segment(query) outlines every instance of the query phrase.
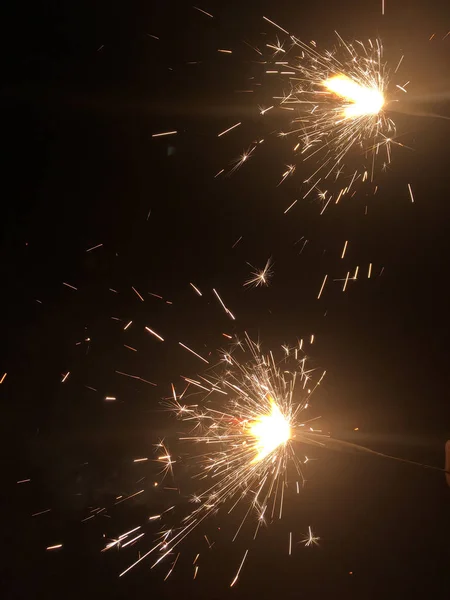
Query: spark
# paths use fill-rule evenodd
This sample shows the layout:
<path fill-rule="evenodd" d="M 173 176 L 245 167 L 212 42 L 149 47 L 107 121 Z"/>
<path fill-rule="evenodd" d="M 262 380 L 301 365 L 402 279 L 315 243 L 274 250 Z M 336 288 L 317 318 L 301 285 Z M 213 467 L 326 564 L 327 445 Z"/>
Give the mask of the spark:
<path fill-rule="evenodd" d="M 134 459 L 133 462 L 135 463 L 144 462 L 148 460 L 147 456 L 142 458 Z"/>
<path fill-rule="evenodd" d="M 30 482 L 31 482 L 31 479 L 30 478 L 26 478 L 28 479 L 19 480 L 15 483 L 20 484 Z"/>
<path fill-rule="evenodd" d="M 217 51 L 221 53 L 232 54 L 232 50 L 226 49 L 218 49 Z"/>
<path fill-rule="evenodd" d="M 132 288 L 132 289 L 142 302 L 144 302 L 144 299 L 140 293 L 133 287 Z"/>
<path fill-rule="evenodd" d="M 213 292 L 219 301 L 223 308 L 225 312 L 229 315 L 232 320 L 235 320 L 235 317 L 231 312 L 226 306 L 216 290 L 213 287 Z"/>
<path fill-rule="evenodd" d="M 200 290 L 192 283 L 190 283 L 191 286 L 194 290 L 199 296 L 202 296 L 202 294 Z"/>
<path fill-rule="evenodd" d="M 164 579 L 164 581 L 166 581 L 173 571 L 175 567 L 177 562 L 180 555 L 180 553 L 178 553 L 170 569 L 166 575 Z"/>
<path fill-rule="evenodd" d="M 161 341 L 164 342 L 164 338 L 163 338 L 158 334 L 154 331 L 148 327 L 146 325 L 145 329 L 152 335 Z"/>
<path fill-rule="evenodd" d="M 123 498 L 116 502 L 115 501 L 115 505 L 117 505 L 121 503 L 139 495 L 145 491 L 143 488 L 142 490 Z"/>
<path fill-rule="evenodd" d="M 154 383 L 138 376 L 133 375 L 125 373 L 126 372 L 116 371 L 114 372 L 118 374 L 124 376 L 141 381 L 148 384 L 156 387 L 158 385 Z M 94 389 L 94 391 L 98 391 L 93 388 L 89 388 L 92 389 Z"/>
<path fill-rule="evenodd" d="M 345 242 L 341 256 L 341 259 L 343 259 L 345 255 L 347 249 L 348 241 L 345 241 Z"/>
<path fill-rule="evenodd" d="M 219 133 L 217 137 L 220 137 L 231 131 L 241 125 L 241 122 L 239 122 L 230 127 L 220 133 Z"/>
<path fill-rule="evenodd" d="M 370 278 L 371 277 L 372 267 L 372 263 L 369 263 L 368 272 L 368 276 L 366 277 Z"/>
<path fill-rule="evenodd" d="M 239 575 L 242 569 L 244 563 L 248 554 L 248 549 L 247 549 L 241 562 L 237 572 L 235 576 L 230 585 L 230 587 L 233 587 L 237 581 L 239 577 Z"/>
<path fill-rule="evenodd" d="M 52 511 L 50 510 L 52 509 L 46 509 L 41 511 L 40 511 L 31 515 L 33 517 L 39 516 L 45 514 Z"/>
<path fill-rule="evenodd" d="M 284 211 L 284 215 L 285 214 L 296 204 L 298 200 L 297 199 Z"/>
<path fill-rule="evenodd" d="M 414 199 L 413 194 L 411 187 L 411 186 L 408 182 L 408 188 L 411 199 L 411 202 L 414 203 Z"/>
<path fill-rule="evenodd" d="M 2 385 L 5 380 L 7 376 L 7 372 L 5 372 L 2 376 L 0 380 L 0 385 L 1 383 Z"/>
<path fill-rule="evenodd" d="M 303 541 L 306 547 L 314 545 L 318 545 L 318 540 L 319 542 L 320 538 L 314 535 L 312 531 L 311 526 L 309 526 L 308 529 L 308 535 Z"/>
<path fill-rule="evenodd" d="M 350 274 L 350 272 L 347 272 L 347 273 L 344 283 L 343 290 L 341 291 L 345 292 L 348 282 Z"/>
<path fill-rule="evenodd" d="M 291 555 L 292 551 L 292 532 L 290 532 L 289 537 L 289 556 Z"/>
<path fill-rule="evenodd" d="M 245 282 L 244 285 L 250 287 L 268 286 L 273 275 L 272 261 L 270 257 L 266 263 L 263 269 L 260 270 L 256 269 L 251 273 L 252 277 Z M 251 265 L 248 265 L 254 269 L 256 268 Z"/>
<path fill-rule="evenodd" d="M 76 289 L 79 289 L 74 286 L 65 282 L 63 282 L 63 285 L 70 288 L 71 289 L 72 289 L 76 291 L 78 290 Z"/>
<path fill-rule="evenodd" d="M 128 322 L 123 329 L 126 330 L 130 327 L 133 321 L 132 320 Z"/>
<path fill-rule="evenodd" d="M 170 131 L 153 134 L 152 135 L 153 138 L 165 136 L 177 134 L 177 131 L 175 130 Z"/>
<path fill-rule="evenodd" d="M 193 6 L 194 9 L 202 13 L 211 18 L 213 18 L 215 17 L 211 14 L 200 8 L 196 6 Z"/>
<path fill-rule="evenodd" d="M 103 243 L 101 243 L 97 245 L 86 250 L 86 252 L 90 252 L 94 250 L 103 246 Z"/>
<path fill-rule="evenodd" d="M 63 383 L 65 382 L 70 374 L 70 371 L 66 372 L 68 373 L 65 373 L 61 381 Z"/>
<path fill-rule="evenodd" d="M 269 23 L 282 31 L 286 34 L 289 35 L 289 32 L 284 29 L 273 21 L 268 18 L 264 16 L 262 18 Z"/>
<path fill-rule="evenodd" d="M 204 358 L 200 355 L 198 354 L 190 348 L 182 343 L 183 342 L 178 342 L 180 346 L 184 348 L 190 352 L 201 360 L 207 364 L 209 364 L 209 362 Z"/>
<path fill-rule="evenodd" d="M 239 243 L 242 239 L 243 236 L 240 236 L 232 246 L 232 249 L 234 249 Z"/>
<path fill-rule="evenodd" d="M 123 544 L 122 543 L 122 548 L 124 548 L 129 545 L 133 543 L 146 534 L 144 533 L 139 534 L 139 535 Z"/>
<path fill-rule="evenodd" d="M 105 401 L 114 401 L 118 398 L 110 396 L 106 396 L 105 399 Z"/>
<path fill-rule="evenodd" d="M 326 274 L 324 277 L 319 293 L 317 297 L 317 299 L 320 299 L 322 293 L 326 283 L 328 275 Z"/>
<path fill-rule="evenodd" d="M 63 547 L 63 544 L 55 544 L 57 545 L 50 546 L 45 549 L 47 550 L 54 550 L 59 549 Z"/>

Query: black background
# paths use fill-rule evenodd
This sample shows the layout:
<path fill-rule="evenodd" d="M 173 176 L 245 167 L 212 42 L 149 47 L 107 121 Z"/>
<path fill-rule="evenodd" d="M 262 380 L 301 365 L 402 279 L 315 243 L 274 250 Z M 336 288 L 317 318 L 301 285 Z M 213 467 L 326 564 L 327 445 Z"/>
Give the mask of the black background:
<path fill-rule="evenodd" d="M 255 544 L 250 535 L 230 545 L 219 518 L 206 525 L 205 532 L 218 543 L 210 552 L 201 535 L 188 543 L 170 580 L 162 583 L 169 564 L 150 572 L 147 561 L 119 580 L 116 575 L 151 545 L 149 533 L 138 547 L 101 554 L 104 539 L 135 527 L 167 503 L 167 492 L 152 489 L 154 463 L 132 464 L 133 457 L 152 455 L 154 443 L 163 435 L 173 444 L 178 430 L 158 406 L 180 375 L 195 375 L 202 364 L 175 344 L 181 340 L 205 355 L 226 343 L 221 335 L 248 332 L 273 349 L 315 333 L 315 344 L 308 350 L 315 365 L 329 373 L 315 398 L 314 410 L 337 437 L 420 462 L 443 466 L 443 445 L 450 432 L 448 316 L 449 233 L 448 120 L 395 114 L 400 141 L 413 149 L 395 149 L 393 164 L 380 178 L 377 196 L 358 194 L 319 216 L 320 205 L 312 199 L 300 202 L 285 216 L 283 212 L 299 193 L 300 177 L 276 187 L 289 156 L 285 146 L 273 136 L 232 178 L 212 177 L 259 137 L 281 127 L 275 117 L 261 124 L 252 94 L 239 93 L 258 69 L 248 45 L 264 31 L 273 41 L 278 33 L 261 19 L 265 14 L 301 38 L 332 46 L 336 29 L 345 38 L 381 37 L 393 64 L 405 53 L 403 72 L 412 96 L 404 112 L 448 112 L 448 42 L 444 23 L 449 10 L 437 3 L 387 1 L 384 17 L 378 2 L 305 4 L 256 2 L 201 5 L 214 19 L 182 3 L 43 3 L 11 8 L 3 21 L 2 235 L 3 371 L 9 373 L 2 385 L 4 558 L 1 564 L 8 598 L 52 597 L 133 598 L 148 595 L 223 598 L 247 546 L 249 557 L 233 595 L 256 597 L 393 597 L 449 596 L 449 495 L 440 473 L 364 455 L 307 451 L 315 456 L 303 494 L 287 503 L 284 518 L 263 531 Z M 252 265 L 262 266 L 271 255 L 275 273 L 271 287 L 251 291 L 242 287 Z M 314 549 L 295 543 L 292 557 L 286 556 L 290 530 L 298 543 L 310 524 L 322 540 Z M 145 494 L 114 508 L 114 496 L 141 490 L 138 480 L 146 476 Z M 362 276 L 342 294 L 339 278 L 359 264 Z M 90 506 L 107 506 L 110 517 L 81 523 Z M 238 319 L 230 321 L 211 292 L 215 287 Z M 158 385 L 154 387 L 116 375 L 117 370 L 136 374 Z M 145 324 L 165 336 L 164 344 L 142 332 Z M 192 558 L 201 552 L 198 580 L 192 582 Z M 240 120 L 240 129 L 218 140 L 217 133 Z M 177 136 L 151 139 L 152 133 L 176 129 Z M 320 302 L 316 297 L 325 272 L 330 276 Z M 60 552 L 45 552 L 52 543 L 65 543 Z M 180 468 L 176 485 L 190 485 Z M 205 292 L 201 299 L 193 293 L 189 281 Z M 350 240 L 345 260 L 339 258 L 345 240 Z M 368 262 L 374 263 L 372 279 L 365 279 Z M 218 54 L 216 48 L 233 48 L 231 56 Z M 406 183 L 411 183 L 416 202 L 411 203 Z M 30 514 L 49 508 L 53 511 L 37 518 Z M 104 403 L 107 395 L 118 396 L 116 403 Z M 86 254 L 86 249 L 102 242 L 103 247 Z M 141 303 L 131 285 L 145 296 Z M 309 241 L 301 254 L 302 236 Z"/>

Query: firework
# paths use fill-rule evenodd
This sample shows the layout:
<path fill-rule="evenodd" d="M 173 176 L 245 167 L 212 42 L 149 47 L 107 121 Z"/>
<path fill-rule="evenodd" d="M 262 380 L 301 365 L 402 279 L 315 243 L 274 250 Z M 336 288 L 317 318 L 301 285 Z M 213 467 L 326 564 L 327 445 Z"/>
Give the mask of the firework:
<path fill-rule="evenodd" d="M 321 382 L 325 373 L 317 380 L 313 376 L 313 370 L 307 368 L 307 358 L 298 347 L 286 350 L 283 360 L 277 364 L 271 351 L 267 356 L 261 353 L 260 346 L 246 335 L 244 345 L 240 340 L 237 346 L 251 359 L 241 364 L 232 353 L 223 352 L 224 374 L 200 376 L 201 381 L 186 379 L 188 384 L 206 392 L 204 400 L 193 404 L 183 404 L 186 390 L 179 396 L 172 385 L 173 396 L 163 404 L 190 428 L 190 433 L 180 438 L 199 447 L 199 453 L 193 458 L 196 471 L 194 477 L 206 482 L 202 491 L 196 492 L 190 499 L 197 506 L 182 519 L 180 526 L 166 529 L 157 543 L 145 556 L 157 550 L 160 554 L 153 564 L 155 566 L 172 553 L 179 544 L 208 517 L 215 514 L 226 504 L 229 513 L 239 505 L 244 507 L 242 519 L 232 537 L 236 538 L 250 515 L 257 515 L 254 538 L 262 525 L 282 516 L 285 496 L 291 472 L 298 482 L 305 482 L 302 470 L 302 462 L 294 450 L 294 442 L 315 443 L 315 436 L 320 434 L 320 430 L 314 430 L 309 424 L 313 419 L 303 419 L 313 392 Z M 164 447 L 164 457 L 172 464 L 168 450 Z M 317 540 L 310 532 L 310 545 Z M 295 370 L 286 370 L 292 360 Z M 144 558 L 125 569 L 122 575 Z"/>

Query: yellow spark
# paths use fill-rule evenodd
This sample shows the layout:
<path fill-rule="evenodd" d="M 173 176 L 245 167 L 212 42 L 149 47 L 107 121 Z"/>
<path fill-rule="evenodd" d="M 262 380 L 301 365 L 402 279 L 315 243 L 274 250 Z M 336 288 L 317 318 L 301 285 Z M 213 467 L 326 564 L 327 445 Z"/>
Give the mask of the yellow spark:
<path fill-rule="evenodd" d="M 344 107 L 343 112 L 343 116 L 347 119 L 354 118 L 366 115 L 377 115 L 383 107 L 385 100 L 381 91 L 375 87 L 366 87 L 354 81 L 345 75 L 336 75 L 324 81 L 323 86 L 333 93 L 349 101 L 349 104 Z"/>
<path fill-rule="evenodd" d="M 163 338 L 158 334 L 154 331 L 148 327 L 146 325 L 145 329 L 151 334 L 161 341 L 164 342 L 164 338 Z"/>
<path fill-rule="evenodd" d="M 345 241 L 345 242 L 341 256 L 341 259 L 343 259 L 345 255 L 348 243 L 348 241 Z"/>
<path fill-rule="evenodd" d="M 414 199 L 411 187 L 411 186 L 408 182 L 408 189 L 410 194 L 411 200 L 411 202 L 414 203 Z"/>
<path fill-rule="evenodd" d="M 239 577 L 239 575 L 242 569 L 244 563 L 248 554 L 248 549 L 247 549 L 242 560 L 238 570 L 235 576 L 230 585 L 230 587 L 233 587 L 237 581 Z"/>
<path fill-rule="evenodd" d="M 326 283 L 328 275 L 326 274 L 322 283 L 319 293 L 317 297 L 317 299 L 320 299 L 322 293 Z"/>
<path fill-rule="evenodd" d="M 140 293 L 132 286 L 132 289 L 142 302 L 144 302 L 144 299 Z"/>
<path fill-rule="evenodd" d="M 208 364 L 210 363 L 204 358 L 200 355 L 187 346 L 182 343 L 183 342 L 178 342 L 180 346 L 187 350 L 204 362 Z"/>
<path fill-rule="evenodd" d="M 192 283 L 190 283 L 190 285 L 199 296 L 202 296 L 202 294 L 200 290 Z"/>
<path fill-rule="evenodd" d="M 241 122 L 239 122 L 230 127 L 218 134 L 218 137 L 220 137 L 224 135 L 234 129 L 241 125 Z"/>
<path fill-rule="evenodd" d="M 47 550 L 54 550 L 62 548 L 64 546 L 61 544 L 55 544 L 57 545 L 50 546 L 45 549 Z"/>

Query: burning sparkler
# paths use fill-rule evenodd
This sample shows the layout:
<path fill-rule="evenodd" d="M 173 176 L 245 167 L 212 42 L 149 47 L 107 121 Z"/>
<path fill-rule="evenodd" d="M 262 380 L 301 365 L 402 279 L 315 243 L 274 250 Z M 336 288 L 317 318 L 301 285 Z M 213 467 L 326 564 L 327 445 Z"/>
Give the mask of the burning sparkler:
<path fill-rule="evenodd" d="M 394 144 L 402 146 L 399 142 L 394 141 L 396 130 L 395 124 L 385 111 L 391 99 L 387 96 L 390 73 L 383 57 L 383 47 L 380 39 L 347 43 L 337 34 L 338 44 L 333 50 L 320 51 L 315 42 L 305 43 L 270 20 L 264 17 L 266 21 L 288 36 L 283 43 L 277 37 L 276 42 L 265 44 L 273 55 L 263 62 L 264 70 L 263 86 L 270 87 L 272 98 L 269 108 L 258 107 L 261 116 L 277 109 L 289 115 L 289 127 L 280 131 L 278 135 L 282 138 L 294 140 L 292 147 L 295 160 L 283 170 L 279 185 L 295 174 L 298 160 L 314 162 L 311 174 L 304 179 L 305 191 L 303 199 L 313 192 L 326 208 L 332 199 L 337 203 L 354 188 L 357 182 L 372 182 L 378 162 L 385 168 L 391 161 L 391 149 Z M 240 167 L 253 153 L 259 144 L 260 140 L 254 142 L 235 162 L 231 172 Z M 334 190 L 334 182 L 341 176 L 348 176 L 349 182 L 339 190 Z M 274 75 L 278 75 L 283 87 L 281 93 L 273 95 Z M 323 191 L 318 186 L 330 181 L 329 190 Z M 394 86 L 404 92 L 407 84 Z"/>
<path fill-rule="evenodd" d="M 206 519 L 217 512 L 227 502 L 229 513 L 241 504 L 245 507 L 243 516 L 233 537 L 234 541 L 251 513 L 257 513 L 255 537 L 263 524 L 282 517 L 285 495 L 288 485 L 288 472 L 292 472 L 304 483 L 301 460 L 294 451 L 293 441 L 314 442 L 314 435 L 320 432 L 309 426 L 309 421 L 301 418 L 308 407 L 311 396 L 324 377 L 325 373 L 314 383 L 312 370 L 307 368 L 305 357 L 297 347 L 283 358 L 282 365 L 277 365 L 272 351 L 266 356 L 262 354 L 259 345 L 246 336 L 246 344 L 242 349 L 250 354 L 251 360 L 243 365 L 233 355 L 227 354 L 226 371 L 220 376 L 202 376 L 200 382 L 190 379 L 189 384 L 207 392 L 207 400 L 192 405 L 181 402 L 185 392 L 179 397 L 173 387 L 173 397 L 165 403 L 166 407 L 191 426 L 191 434 L 182 438 L 201 447 L 201 453 L 195 457 L 195 464 L 199 469 L 195 476 L 208 482 L 204 490 L 195 494 L 190 500 L 197 506 L 182 520 L 180 527 L 167 529 L 157 543 L 145 556 L 156 551 L 162 554 L 153 562 L 153 568 L 169 554 L 194 530 Z M 296 370 L 286 370 L 287 360 L 295 360 Z M 122 575 L 141 561 L 143 557 L 125 570 Z M 216 392 L 220 394 L 220 400 L 214 400 Z M 316 541 L 313 535 L 310 543 Z M 224 405 L 224 395 L 228 397 Z"/>

